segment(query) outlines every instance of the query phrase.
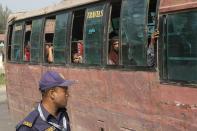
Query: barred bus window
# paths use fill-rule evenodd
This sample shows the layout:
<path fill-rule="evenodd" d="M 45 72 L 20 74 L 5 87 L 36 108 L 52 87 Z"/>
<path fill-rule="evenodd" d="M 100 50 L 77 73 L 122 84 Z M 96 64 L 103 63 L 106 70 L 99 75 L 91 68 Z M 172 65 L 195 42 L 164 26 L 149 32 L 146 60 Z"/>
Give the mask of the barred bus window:
<path fill-rule="evenodd" d="M 148 26 L 147 24 L 148 30 L 148 42 L 146 47 L 147 49 L 151 47 L 150 45 L 151 41 L 151 35 L 155 32 L 157 24 L 156 21 L 157 23 L 157 13 L 156 15 L 157 5 L 159 3 L 156 3 L 160 1 L 156 0 L 151 0 L 149 3 L 148 19 Z M 147 64 L 148 66 L 152 66 L 156 65 L 157 57 L 156 58 L 157 54 L 156 56 L 157 49 L 157 45 L 155 41 L 154 48 L 154 57 L 151 61 L 150 58 L 150 54 L 148 57 L 147 55 Z M 148 51 L 147 50 L 147 54 L 148 56 Z"/>
<path fill-rule="evenodd" d="M 71 52 L 71 57 L 72 63 L 81 63 L 83 62 L 82 58 L 83 60 L 83 37 L 84 23 L 85 13 L 85 9 L 81 10 L 75 11 L 73 15 L 74 15 L 73 23 L 72 34 Z"/>
<path fill-rule="evenodd" d="M 89 64 L 97 64 L 97 65 L 101 64 L 102 50 L 103 28 L 103 24 L 104 6 L 102 5 L 100 6 L 95 7 L 91 8 L 88 8 L 86 12 L 85 25 L 84 42 L 84 63 Z"/>
<path fill-rule="evenodd" d="M 9 35 L 8 44 L 7 48 L 8 46 L 7 53 L 8 51 L 7 56 L 7 57 L 10 62 L 11 58 L 11 51 L 12 39 L 13 29 L 13 25 L 10 25 L 9 28 Z"/>
<path fill-rule="evenodd" d="M 108 54 L 108 60 L 107 64 L 114 65 L 119 65 L 119 60 L 120 56 L 119 58 L 120 53 L 119 52 L 120 48 L 119 39 L 120 41 L 119 37 L 120 15 L 121 5 L 121 1 L 113 3 L 111 5 L 111 16 L 109 22 L 109 28 L 108 30 L 109 34 L 108 39 L 109 37 Z"/>
<path fill-rule="evenodd" d="M 30 41 L 31 45 L 30 54 L 31 58 L 31 62 L 40 62 L 40 58 L 41 58 L 40 56 L 41 52 L 40 54 L 41 50 L 40 47 L 41 41 L 40 37 L 41 35 L 42 27 L 43 19 L 36 19 L 38 20 L 33 20 L 32 25 L 32 29 Z"/>
<path fill-rule="evenodd" d="M 14 61 L 20 61 L 21 57 L 21 49 L 23 34 L 23 23 L 16 23 L 14 26 L 12 38 L 12 42 L 10 43 L 12 43 L 11 48 L 11 60 Z"/>
<path fill-rule="evenodd" d="M 129 65 L 144 66 L 148 65 L 146 63 L 146 45 L 147 39 L 146 32 L 146 28 L 147 8 L 147 0 L 125 0 L 127 1 L 122 1 L 121 16 L 121 26 L 122 48 L 122 52 L 121 56 L 123 66 L 124 65 Z"/>
<path fill-rule="evenodd" d="M 196 24 L 197 18 L 197 12 L 184 12 L 186 13 L 181 13 L 168 15 L 168 21 L 167 28 L 168 26 L 167 37 L 167 64 L 165 68 L 167 69 L 167 78 L 170 80 L 192 81 L 197 81 L 197 76 L 196 78 L 197 70 L 197 36 L 197 22 Z M 162 62 L 165 63 L 165 61 Z"/>
<path fill-rule="evenodd" d="M 44 45 L 42 46 L 44 46 L 43 48 L 44 52 L 43 50 L 44 54 L 44 62 L 51 63 L 53 62 L 53 43 L 55 28 L 55 22 L 56 18 L 57 17 L 54 16 L 46 18 L 45 25 L 44 36 L 43 43 Z"/>
<path fill-rule="evenodd" d="M 148 36 L 149 40 L 152 34 L 155 30 L 156 22 L 155 24 L 156 20 L 156 12 L 157 0 L 151 0 L 149 4 L 148 20 Z"/>
<path fill-rule="evenodd" d="M 60 63 L 58 64 L 64 63 L 66 62 L 65 55 L 66 44 L 67 38 L 66 40 L 67 32 L 67 27 L 68 15 L 67 13 L 65 14 L 61 14 L 56 16 L 55 32 L 54 37 L 54 52 L 53 50 L 54 56 L 54 63 Z"/>
<path fill-rule="evenodd" d="M 23 48 L 24 46 L 23 51 L 23 61 L 25 61 L 29 62 L 30 60 L 30 49 L 31 45 L 30 41 L 32 26 L 32 21 L 29 21 L 25 22 L 25 33 L 24 44 Z"/>

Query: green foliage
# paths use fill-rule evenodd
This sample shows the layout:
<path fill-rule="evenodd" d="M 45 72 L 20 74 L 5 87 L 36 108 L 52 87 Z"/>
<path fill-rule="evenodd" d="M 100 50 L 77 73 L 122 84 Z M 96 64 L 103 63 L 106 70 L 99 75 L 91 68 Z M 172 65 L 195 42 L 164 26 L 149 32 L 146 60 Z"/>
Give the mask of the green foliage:
<path fill-rule="evenodd" d="M 2 4 L 0 4 L 0 34 L 4 34 L 5 33 L 6 25 L 8 17 L 11 13 L 11 11 L 12 10 L 8 9 L 7 5 L 4 9 L 2 6 Z"/>
<path fill-rule="evenodd" d="M 0 85 L 5 85 L 5 73 L 0 73 Z"/>

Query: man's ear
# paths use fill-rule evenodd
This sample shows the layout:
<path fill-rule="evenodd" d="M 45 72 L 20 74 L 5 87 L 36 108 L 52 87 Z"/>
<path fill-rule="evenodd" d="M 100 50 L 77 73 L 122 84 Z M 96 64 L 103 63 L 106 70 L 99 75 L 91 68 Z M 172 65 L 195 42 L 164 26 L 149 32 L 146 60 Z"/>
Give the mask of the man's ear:
<path fill-rule="evenodd" d="M 49 89 L 49 96 L 53 101 L 55 97 L 55 90 L 51 89 L 50 91 Z"/>

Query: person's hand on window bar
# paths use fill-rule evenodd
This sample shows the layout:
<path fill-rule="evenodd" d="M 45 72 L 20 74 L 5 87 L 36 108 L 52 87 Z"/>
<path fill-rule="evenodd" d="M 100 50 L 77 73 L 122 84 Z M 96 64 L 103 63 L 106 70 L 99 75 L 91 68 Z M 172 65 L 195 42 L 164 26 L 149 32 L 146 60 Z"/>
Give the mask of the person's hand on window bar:
<path fill-rule="evenodd" d="M 149 46 L 148 45 L 147 56 L 147 65 L 149 66 L 153 66 L 155 63 L 154 58 L 155 60 L 154 55 L 154 49 L 155 39 L 159 37 L 159 33 L 158 29 L 156 29 L 151 36 L 151 40 Z"/>

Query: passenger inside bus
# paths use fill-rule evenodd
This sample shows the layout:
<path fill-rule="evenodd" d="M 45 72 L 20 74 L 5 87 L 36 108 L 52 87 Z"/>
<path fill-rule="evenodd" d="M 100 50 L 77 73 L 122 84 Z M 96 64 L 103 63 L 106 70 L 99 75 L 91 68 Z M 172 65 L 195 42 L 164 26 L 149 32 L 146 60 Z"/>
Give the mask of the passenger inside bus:
<path fill-rule="evenodd" d="M 113 65 L 118 65 L 119 63 L 119 37 L 117 36 L 116 36 L 112 37 L 112 38 L 109 45 L 110 46 L 109 49 L 108 60 L 108 64 Z M 159 37 L 159 32 L 157 29 L 152 33 L 151 38 L 151 40 L 148 46 L 147 53 L 147 65 L 149 66 L 153 66 L 155 64 L 154 59 L 155 59 L 154 55 L 154 51 L 155 39 Z"/>
<path fill-rule="evenodd" d="M 120 24 L 120 19 L 121 5 L 121 1 L 117 0 L 118 1 L 114 1 L 111 5 L 111 17 L 109 21 L 109 34 L 108 59 L 108 64 L 113 65 L 118 65 L 120 64 L 119 59 L 119 53 L 118 55 L 119 45 L 118 47 L 119 42 L 118 42 L 119 38 L 117 36 L 119 36 Z M 154 64 L 155 59 L 154 54 L 154 50 L 156 49 L 155 42 L 155 38 L 158 38 L 159 34 L 158 30 L 156 29 L 155 31 L 156 22 L 155 24 L 156 16 L 156 8 L 157 0 L 154 0 L 150 1 L 149 5 L 148 22 L 148 26 L 149 30 L 148 35 L 148 47 L 146 52 L 147 56 L 147 65 L 149 66 L 153 66 Z M 123 48 L 123 45 L 121 45 L 122 47 L 121 46 L 122 53 L 125 52 L 123 53 L 127 52 L 128 48 L 129 47 Z M 137 64 L 135 60 L 133 59 L 129 62 L 135 65 Z M 116 41 L 115 42 L 113 46 L 113 41 L 114 41 L 114 36 L 116 36 Z M 114 47 L 117 46 L 117 48 Z M 117 42 L 117 45 L 115 45 L 116 44 Z M 129 55 L 128 53 L 127 55 Z"/>
<path fill-rule="evenodd" d="M 30 60 L 30 49 L 31 47 L 30 40 L 32 28 L 32 21 L 26 21 L 25 24 L 25 36 L 24 40 L 25 38 L 24 42 L 25 40 L 24 45 L 24 51 L 23 60 L 29 62 Z"/>
<path fill-rule="evenodd" d="M 44 39 L 45 53 L 45 62 L 52 63 L 54 58 L 53 57 L 53 47 L 54 37 L 56 20 L 56 16 L 51 16 L 47 18 L 46 17 L 45 26 L 45 35 Z"/>
<path fill-rule="evenodd" d="M 49 34 L 45 35 L 45 40 L 46 38 L 45 45 L 45 62 L 47 62 L 52 63 L 53 61 L 53 34 Z"/>
<path fill-rule="evenodd" d="M 45 49 L 46 53 L 45 51 L 46 55 L 45 53 L 46 57 L 44 58 L 48 59 L 45 61 L 49 61 L 47 62 L 52 63 L 53 61 L 53 44 L 51 43 L 52 44 L 47 44 L 45 45 Z"/>
<path fill-rule="evenodd" d="M 28 41 L 25 43 L 24 54 L 24 58 L 26 61 L 30 61 L 30 45 L 31 47 L 30 41 Z"/>
<path fill-rule="evenodd" d="M 155 61 L 154 48 L 156 41 L 155 43 L 155 39 L 159 37 L 159 32 L 157 28 L 151 35 L 151 40 L 148 46 L 147 53 L 147 65 L 149 66 L 153 66 L 155 63 L 154 59 Z"/>
<path fill-rule="evenodd" d="M 114 36 L 111 41 L 110 44 L 109 52 L 108 59 L 108 64 L 113 65 L 118 65 L 119 63 L 119 52 L 118 54 L 119 50 L 119 40 L 118 36 Z"/>
<path fill-rule="evenodd" d="M 108 57 L 108 64 L 111 65 L 119 65 L 119 36 L 118 38 L 119 34 L 119 29 L 120 17 L 121 5 L 121 1 L 116 1 L 111 4 L 111 17 L 109 23 L 109 40 Z"/>
<path fill-rule="evenodd" d="M 74 53 L 72 56 L 72 62 L 75 63 L 82 63 L 82 58 L 78 53 Z"/>
<path fill-rule="evenodd" d="M 81 63 L 83 62 L 82 58 L 83 60 L 83 35 L 84 23 L 85 13 L 85 9 L 81 9 L 83 10 L 78 10 L 74 12 L 73 27 L 72 31 L 72 35 L 71 52 L 72 55 L 71 56 L 72 63 Z"/>
<path fill-rule="evenodd" d="M 73 39 L 77 41 L 72 41 L 71 51 L 72 57 L 71 56 L 72 62 L 73 63 L 82 63 L 83 61 L 83 56 L 82 58 L 83 54 L 83 46 L 82 42 L 78 41 L 75 39 Z"/>

